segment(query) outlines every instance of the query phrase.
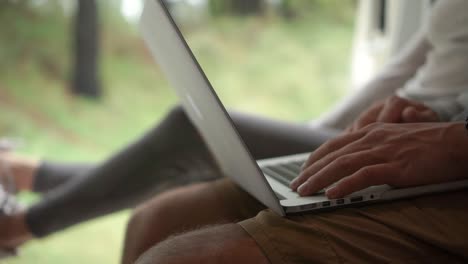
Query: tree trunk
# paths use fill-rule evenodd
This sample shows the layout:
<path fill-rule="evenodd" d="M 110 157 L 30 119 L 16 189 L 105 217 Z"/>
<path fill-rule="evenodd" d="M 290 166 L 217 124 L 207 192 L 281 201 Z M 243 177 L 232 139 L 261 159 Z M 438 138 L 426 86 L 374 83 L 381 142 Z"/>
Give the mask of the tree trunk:
<path fill-rule="evenodd" d="M 210 10 L 213 15 L 231 14 L 238 15 L 250 15 L 261 14 L 264 10 L 264 0 L 209 0 L 209 6 Z"/>
<path fill-rule="evenodd" d="M 297 15 L 296 13 L 292 7 L 291 2 L 290 0 L 282 0 L 281 5 L 280 11 L 283 17 L 287 20 L 293 20 Z"/>
<path fill-rule="evenodd" d="M 98 17 L 96 1 L 94 0 L 78 0 L 78 7 L 75 20 L 75 36 L 73 50 L 74 48 L 74 68 L 72 84 L 72 93 L 92 98 L 99 98 L 102 94 L 98 76 L 99 72 L 98 64 L 99 46 L 99 40 Z"/>
<path fill-rule="evenodd" d="M 258 14 L 262 13 L 263 9 L 263 1 L 261 0 L 232 0 L 230 1 L 231 5 L 231 8 L 234 13 L 240 15 L 245 15 Z"/>

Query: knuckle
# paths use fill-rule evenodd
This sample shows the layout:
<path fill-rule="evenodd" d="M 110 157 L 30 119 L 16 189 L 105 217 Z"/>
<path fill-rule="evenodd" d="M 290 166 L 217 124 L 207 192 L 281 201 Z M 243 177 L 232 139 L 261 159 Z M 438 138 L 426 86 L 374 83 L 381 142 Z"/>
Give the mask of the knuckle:
<path fill-rule="evenodd" d="M 304 182 L 308 179 L 309 175 L 308 177 L 308 173 L 309 172 L 305 171 L 297 177 L 294 181 L 299 184 L 300 184 Z"/>
<path fill-rule="evenodd" d="M 312 155 L 302 164 L 301 169 L 301 170 L 303 173 L 308 170 L 311 165 L 312 165 L 314 161 L 314 157 Z"/>
<path fill-rule="evenodd" d="M 353 162 L 352 158 L 348 155 L 343 155 L 345 156 L 341 156 L 334 161 L 334 162 L 339 169 L 348 170 L 352 167 L 353 163 Z"/>
<path fill-rule="evenodd" d="M 323 144 L 312 154 L 308 160 L 308 164 L 310 165 L 313 161 L 317 160 L 318 157 L 322 156 L 322 157 L 329 153 L 333 150 L 335 145 L 336 145 L 335 140 L 329 140 Z"/>
<path fill-rule="evenodd" d="M 373 140 L 380 140 L 386 137 L 387 133 L 387 132 L 384 125 L 380 123 L 374 123 L 376 124 L 372 124 L 369 128 L 369 132 L 366 136 L 368 139 Z"/>
<path fill-rule="evenodd" d="M 343 145 L 343 142 L 345 142 L 349 139 L 350 135 L 346 134 L 345 134 L 333 139 L 328 141 L 324 144 L 327 151 L 327 153 L 329 153 L 334 150 L 338 148 L 342 145 Z"/>
<path fill-rule="evenodd" d="M 311 188 L 310 187 L 313 183 L 314 182 L 314 178 L 309 176 L 310 177 L 307 177 L 304 181 L 303 185 L 305 186 L 307 190 Z"/>
<path fill-rule="evenodd" d="M 360 169 L 359 174 L 360 179 L 364 181 L 368 181 L 372 180 L 372 179 L 375 175 L 373 169 L 369 167 L 364 167 Z"/>
<path fill-rule="evenodd" d="M 315 192 L 317 188 L 317 186 L 321 186 L 323 183 L 323 179 L 324 178 L 320 177 L 312 176 L 314 177 L 309 177 L 305 183 L 304 183 L 306 191 L 313 191 Z"/>
<path fill-rule="evenodd" d="M 372 120 L 366 116 L 365 116 L 361 118 L 355 123 L 355 126 L 358 128 L 362 128 L 367 126 L 368 125 L 373 123 L 375 121 L 373 120 Z"/>
<path fill-rule="evenodd" d="M 367 125 L 366 128 L 366 129 L 370 131 L 374 131 L 381 127 L 384 124 L 381 122 L 374 122 L 372 123 Z"/>
<path fill-rule="evenodd" d="M 373 102 L 370 107 L 372 109 L 378 108 L 382 106 L 382 104 L 386 103 L 383 101 L 375 101 L 377 102 Z"/>
<path fill-rule="evenodd" d="M 308 166 L 310 167 L 305 168 L 302 172 L 297 178 L 299 180 L 304 181 L 308 179 L 312 174 L 313 168 L 314 170 L 313 165 Z"/>
<path fill-rule="evenodd" d="M 336 143 L 335 142 L 337 141 L 333 140 L 330 140 L 328 141 L 322 145 L 321 149 L 326 152 L 330 151 L 332 148 Z"/>
<path fill-rule="evenodd" d="M 392 95 L 389 99 L 389 101 L 387 102 L 394 103 L 392 104 L 403 102 L 401 101 L 405 100 L 400 97 L 395 95 Z"/>
<path fill-rule="evenodd" d="M 415 101 L 410 101 L 405 99 L 405 102 L 406 100 L 408 106 L 414 107 L 416 110 L 420 110 L 427 109 L 427 107 L 423 104 L 419 102 Z"/>
<path fill-rule="evenodd" d="M 400 97 L 396 96 L 392 96 L 389 101 L 388 106 L 389 109 L 394 109 L 403 108 L 404 106 L 409 104 L 409 101 Z"/>

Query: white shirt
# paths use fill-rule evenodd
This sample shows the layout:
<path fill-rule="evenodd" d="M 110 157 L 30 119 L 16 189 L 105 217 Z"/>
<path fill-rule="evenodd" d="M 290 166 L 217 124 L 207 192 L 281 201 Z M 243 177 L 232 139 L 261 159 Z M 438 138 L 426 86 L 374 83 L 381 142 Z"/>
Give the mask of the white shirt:
<path fill-rule="evenodd" d="M 468 70 L 468 0 L 447 0 L 436 2 L 430 15 L 426 26 L 423 30 L 426 40 L 431 47 L 426 53 L 426 58 L 425 62 L 418 70 L 414 77 L 407 82 L 402 89 L 398 90 L 398 95 L 411 99 L 423 102 L 438 112 L 443 120 L 447 120 L 465 108 L 468 108 L 468 93 Z"/>
<path fill-rule="evenodd" d="M 405 46 L 399 54 L 390 60 L 380 73 L 359 91 L 339 103 L 334 109 L 315 121 L 310 125 L 342 129 L 349 125 L 365 110 L 374 102 L 386 98 L 391 95 L 397 94 L 402 97 L 422 102 L 432 109 L 437 112 L 442 121 L 447 121 L 464 110 L 468 108 L 468 0 L 438 0 L 434 6 L 423 29 Z"/>

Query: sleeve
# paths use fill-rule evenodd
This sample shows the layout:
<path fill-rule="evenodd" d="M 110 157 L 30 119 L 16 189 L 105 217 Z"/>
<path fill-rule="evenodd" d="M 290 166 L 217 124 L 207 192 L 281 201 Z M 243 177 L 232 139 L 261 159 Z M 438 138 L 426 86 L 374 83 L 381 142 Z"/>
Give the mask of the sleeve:
<path fill-rule="evenodd" d="M 454 117 L 450 120 L 454 122 L 461 121 L 465 121 L 468 117 L 468 109 L 465 110 L 454 116 Z"/>
<path fill-rule="evenodd" d="M 314 125 L 328 127 L 338 129 L 344 129 L 349 125 L 370 105 L 376 101 L 383 99 L 391 95 L 395 94 L 396 90 L 404 85 L 409 80 L 413 77 L 420 67 L 425 63 L 427 53 L 431 50 L 431 46 L 426 37 L 426 30 L 420 30 L 398 55 L 393 58 L 383 69 L 380 73 L 356 93 L 349 96 L 342 101 L 332 110 L 314 122 Z"/>
<path fill-rule="evenodd" d="M 457 103 L 463 110 L 460 111 L 456 114 L 452 116 L 450 120 L 453 121 L 465 121 L 468 117 L 468 92 L 466 92 L 459 95 L 459 97 L 457 99 Z"/>

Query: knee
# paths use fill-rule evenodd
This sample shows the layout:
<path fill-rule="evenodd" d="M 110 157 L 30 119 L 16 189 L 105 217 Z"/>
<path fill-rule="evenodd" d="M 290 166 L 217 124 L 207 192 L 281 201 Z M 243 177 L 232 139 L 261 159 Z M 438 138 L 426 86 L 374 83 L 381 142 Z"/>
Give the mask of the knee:
<path fill-rule="evenodd" d="M 160 125 L 168 132 L 167 136 L 171 138 L 177 137 L 179 140 L 182 139 L 189 138 L 198 137 L 198 133 L 193 124 L 182 107 L 180 106 L 175 106 L 169 111 L 164 119 Z"/>
<path fill-rule="evenodd" d="M 168 229 L 170 221 L 164 211 L 166 206 L 164 201 L 157 198 L 156 199 L 140 206 L 136 209 L 133 212 L 127 223 L 122 259 L 122 263 L 133 263 L 139 256 L 153 245 L 154 245 L 165 239 L 168 235 Z"/>
<path fill-rule="evenodd" d="M 174 106 L 168 113 L 166 117 L 166 121 L 167 119 L 170 123 L 181 124 L 191 123 L 185 111 L 182 106 L 178 105 L 176 106 Z"/>
<path fill-rule="evenodd" d="M 252 238 L 250 238 L 240 226 L 236 224 L 229 224 L 206 228 L 186 233 L 169 239 L 160 243 L 147 251 L 135 262 L 139 264 L 160 263 L 170 263 L 174 264 L 183 263 L 269 263 Z"/>
<path fill-rule="evenodd" d="M 144 222 L 146 217 L 145 216 L 146 214 L 144 210 L 140 207 L 138 207 L 132 212 L 130 217 L 127 223 L 126 229 L 127 231 L 127 233 L 135 233 L 137 230 L 137 228 L 141 227 L 143 222 Z"/>
<path fill-rule="evenodd" d="M 134 210 L 131 215 L 127 223 L 127 233 L 131 233 L 136 234 L 141 238 L 148 234 L 150 230 L 154 233 L 158 230 L 165 230 L 165 223 L 170 222 L 168 215 L 169 204 L 165 199 L 161 199 L 157 198 L 141 205 Z"/>

